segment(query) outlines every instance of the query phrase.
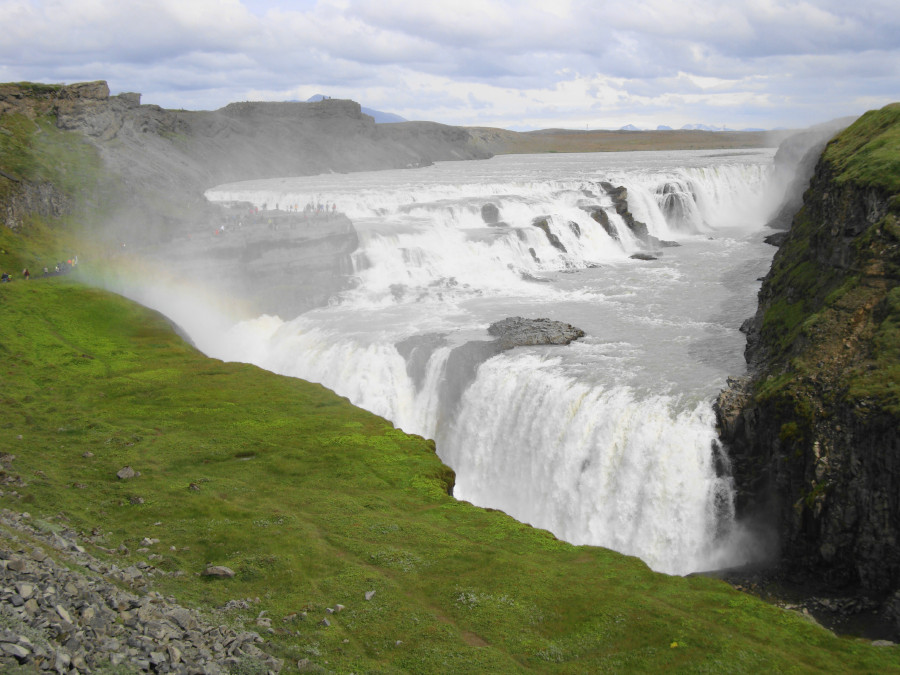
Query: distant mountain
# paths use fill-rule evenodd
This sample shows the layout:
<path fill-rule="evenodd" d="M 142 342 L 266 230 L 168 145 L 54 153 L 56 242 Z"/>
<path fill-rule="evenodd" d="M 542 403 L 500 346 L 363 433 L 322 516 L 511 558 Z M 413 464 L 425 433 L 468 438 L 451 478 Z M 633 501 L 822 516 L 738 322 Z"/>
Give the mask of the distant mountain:
<path fill-rule="evenodd" d="M 362 106 L 361 109 L 362 113 L 373 117 L 376 123 L 389 123 L 404 122 L 408 120 L 398 115 L 391 113 L 379 111 Z M 307 99 L 307 102 L 317 102 L 329 97 L 319 94 L 317 94 Z"/>
<path fill-rule="evenodd" d="M 681 127 L 682 130 L 690 130 L 713 131 L 715 132 L 720 131 L 735 131 L 732 129 L 724 126 L 720 126 L 720 127 L 703 124 L 687 124 Z"/>
<path fill-rule="evenodd" d="M 665 125 L 658 125 L 657 128 L 658 131 L 667 131 L 672 130 L 672 127 Z"/>
<path fill-rule="evenodd" d="M 632 124 L 627 125 L 620 128 L 621 131 L 640 131 L 641 129 Z"/>

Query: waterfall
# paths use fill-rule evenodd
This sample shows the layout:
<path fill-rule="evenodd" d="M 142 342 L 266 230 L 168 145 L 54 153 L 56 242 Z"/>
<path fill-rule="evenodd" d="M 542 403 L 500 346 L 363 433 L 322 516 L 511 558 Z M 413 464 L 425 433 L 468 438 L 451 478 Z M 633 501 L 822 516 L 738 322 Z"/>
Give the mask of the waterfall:
<path fill-rule="evenodd" d="M 331 203 L 351 217 L 359 233 L 360 247 L 353 256 L 353 286 L 327 306 L 296 317 L 264 316 L 232 326 L 207 352 L 222 359 L 252 362 L 275 372 L 319 382 L 410 432 L 436 439 L 440 457 L 457 472 L 456 497 L 503 511 L 574 543 L 601 545 L 643 558 L 653 569 L 678 574 L 742 561 L 743 552 L 735 550 L 729 477 L 717 474 L 711 399 L 741 362 L 742 339 L 736 329 L 752 305 L 757 279 L 772 253 L 752 238 L 765 220 L 770 151 L 739 158 L 702 154 L 623 153 L 605 168 L 601 156 L 498 158 L 485 162 L 448 163 L 424 169 L 263 181 L 219 187 L 207 193 L 210 200 L 304 207 L 306 203 Z M 495 355 L 485 328 L 494 321 L 513 315 L 556 318 L 584 328 L 588 337 L 566 347 L 525 347 Z M 638 251 L 652 251 L 658 262 L 630 260 Z"/>

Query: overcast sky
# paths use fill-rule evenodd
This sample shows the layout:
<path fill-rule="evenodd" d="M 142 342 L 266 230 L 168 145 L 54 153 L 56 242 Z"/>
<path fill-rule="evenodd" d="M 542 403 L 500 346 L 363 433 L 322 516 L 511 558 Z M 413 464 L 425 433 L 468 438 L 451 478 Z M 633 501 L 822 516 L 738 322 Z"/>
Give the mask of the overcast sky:
<path fill-rule="evenodd" d="M 799 127 L 865 111 L 900 99 L 900 0 L 412 0 L 0 0 L 0 81 L 74 82 L 106 79 L 113 93 L 138 91 L 145 102 L 169 108 L 214 109 L 241 100 L 305 100 L 316 93 L 355 100 L 371 108 L 451 124 L 514 128 L 618 128 L 629 123 L 648 128 L 696 123 L 737 128 Z"/>

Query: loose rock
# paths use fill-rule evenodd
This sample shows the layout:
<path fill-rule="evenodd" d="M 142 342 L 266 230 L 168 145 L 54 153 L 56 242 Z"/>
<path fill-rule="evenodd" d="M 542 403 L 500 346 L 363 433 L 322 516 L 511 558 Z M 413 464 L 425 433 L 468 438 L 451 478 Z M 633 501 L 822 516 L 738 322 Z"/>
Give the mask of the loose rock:
<path fill-rule="evenodd" d="M 224 566 L 216 566 L 210 565 L 204 570 L 203 575 L 206 576 L 220 578 L 231 578 L 235 576 L 235 572 L 229 568 Z"/>
<path fill-rule="evenodd" d="M 158 572 L 144 562 L 144 570 L 132 565 L 125 571 L 90 556 L 67 529 L 56 535 L 40 531 L 21 515 L 5 510 L 0 513 L 0 558 L 5 564 L 0 564 L 0 624 L 10 629 L 0 629 L 0 673 L 24 666 L 27 672 L 45 672 L 69 675 L 101 671 L 122 665 L 128 672 L 191 674 L 196 673 L 221 674 L 232 672 L 235 664 L 249 660 L 259 662 L 252 672 L 279 672 L 282 664 L 256 646 L 263 641 L 257 633 L 243 632 L 204 623 L 197 613 L 153 592 L 141 596 L 121 589 L 110 579 L 137 585 Z M 47 556 L 40 548 L 25 547 L 14 532 L 21 532 L 31 540 L 50 546 L 74 568 L 88 567 L 98 573 L 88 578 Z"/>
<path fill-rule="evenodd" d="M 125 466 L 118 471 L 116 475 L 120 480 L 125 480 L 133 478 L 137 475 L 133 468 L 129 466 Z"/>

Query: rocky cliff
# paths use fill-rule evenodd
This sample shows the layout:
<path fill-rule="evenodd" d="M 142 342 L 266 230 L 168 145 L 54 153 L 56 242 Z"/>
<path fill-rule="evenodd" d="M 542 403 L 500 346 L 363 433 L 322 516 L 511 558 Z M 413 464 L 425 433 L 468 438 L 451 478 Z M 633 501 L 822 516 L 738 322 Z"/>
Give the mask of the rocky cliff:
<path fill-rule="evenodd" d="M 408 122 L 378 126 L 354 101 L 329 99 L 310 103 L 236 102 L 216 111 L 166 110 L 154 105 L 142 105 L 140 93 L 112 95 L 103 81 L 64 86 L 26 83 L 0 84 L 0 212 L 8 229 L 21 230 L 33 216 L 81 223 L 81 238 L 111 250 L 138 252 L 161 270 L 193 280 L 200 279 L 247 302 L 258 311 L 295 313 L 323 303 L 346 285 L 350 254 L 357 244 L 356 232 L 346 219 L 320 220 L 278 229 L 246 228 L 237 236 L 210 238 L 217 227 L 237 219 L 234 213 L 207 202 L 202 193 L 217 184 L 250 179 L 423 166 L 438 160 L 488 158 L 490 154 L 476 146 L 467 130 L 428 122 Z M 269 213 L 264 220 L 270 222 L 285 214 Z"/>
<path fill-rule="evenodd" d="M 758 314 L 747 324 L 749 377 L 735 380 L 717 403 L 720 434 L 730 449 L 738 493 L 738 515 L 773 526 L 780 544 L 780 557 L 792 570 L 839 587 L 879 595 L 892 593 L 900 587 L 900 287 L 900 103 L 867 114 L 830 141 L 819 159 L 803 201 L 760 289 Z"/>
<path fill-rule="evenodd" d="M 110 207 L 109 220 L 133 238 L 149 232 L 165 235 L 182 228 L 187 221 L 210 217 L 202 192 L 217 184 L 248 179 L 421 166 L 440 160 L 487 158 L 491 154 L 477 147 L 465 129 L 421 121 L 378 126 L 354 101 L 330 99 L 312 103 L 236 102 L 215 111 L 167 110 L 154 105 L 141 105 L 141 94 L 125 93 L 110 97 L 108 85 L 103 81 L 62 86 L 25 83 L 0 84 L 0 118 L 53 116 L 59 129 L 77 132 L 100 153 L 105 169 L 116 178 L 118 193 Z"/>

